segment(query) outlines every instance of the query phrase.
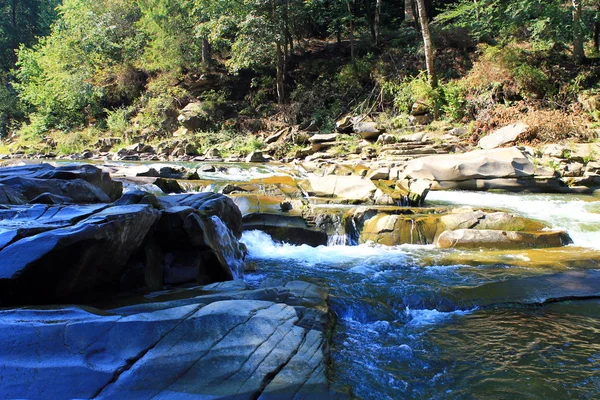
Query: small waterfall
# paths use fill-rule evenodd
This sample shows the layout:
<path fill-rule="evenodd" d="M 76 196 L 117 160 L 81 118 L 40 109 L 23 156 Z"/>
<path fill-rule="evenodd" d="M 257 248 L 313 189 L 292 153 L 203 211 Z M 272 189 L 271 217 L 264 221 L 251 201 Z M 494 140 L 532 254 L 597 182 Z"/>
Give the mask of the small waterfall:
<path fill-rule="evenodd" d="M 357 244 L 353 241 L 352 235 L 348 234 L 336 234 L 334 235 L 328 236 L 327 246 L 353 246 Z"/>
<path fill-rule="evenodd" d="M 218 216 L 212 216 L 211 219 L 215 230 L 217 241 L 219 243 L 211 243 L 212 247 L 215 252 L 220 252 L 220 254 L 232 273 L 234 279 L 239 279 L 243 278 L 244 264 L 244 254 L 240 247 L 240 243 L 227 226 L 222 221 Z"/>
<path fill-rule="evenodd" d="M 413 236 L 415 228 L 415 220 L 413 219 L 409 220 L 411 221 L 410 240 L 410 244 L 414 244 L 414 238 Z"/>

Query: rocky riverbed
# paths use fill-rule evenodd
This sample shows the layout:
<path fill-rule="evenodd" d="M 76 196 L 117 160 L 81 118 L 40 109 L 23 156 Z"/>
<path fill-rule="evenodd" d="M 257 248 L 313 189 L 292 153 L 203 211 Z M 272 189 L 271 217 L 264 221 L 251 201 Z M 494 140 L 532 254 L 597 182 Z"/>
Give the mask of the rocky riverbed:
<path fill-rule="evenodd" d="M 248 271 L 263 270 L 260 259 L 249 257 L 241 233 L 261 230 L 280 242 L 317 246 L 356 246 L 360 249 L 419 245 L 438 249 L 434 257 L 419 256 L 421 265 L 496 264 L 519 254 L 536 255 L 542 260 L 552 251 L 565 269 L 600 262 L 600 253 L 589 250 L 584 253 L 572 246 L 569 233 L 542 221 L 491 207 L 426 204 L 429 191 L 449 187 L 502 188 L 512 190 L 535 181 L 534 190 L 555 191 L 556 186 L 537 179 L 531 158 L 519 147 L 455 155 L 441 155 L 414 160 L 401 169 L 324 163 L 277 165 L 211 163 L 187 164 L 23 164 L 0 168 L 0 299 L 5 357 L 0 395 L 8 398 L 21 397 L 134 398 L 207 396 L 217 398 L 313 398 L 344 397 L 350 391 L 337 385 L 330 390 L 329 351 L 335 319 L 325 285 L 298 281 L 293 273 L 286 279 L 274 272 L 278 280 L 242 280 Z M 547 296 L 589 297 L 596 287 L 562 293 L 561 277 L 543 284 L 554 291 Z M 580 285 L 587 277 L 563 275 L 569 281 Z M 574 191 L 595 190 L 593 186 L 568 187 Z M 412 298 L 410 307 L 425 304 Z M 66 375 L 79 377 L 74 381 L 60 378 Z M 476 295 L 472 304 L 482 303 Z M 464 301 L 460 294 L 454 302 Z"/>

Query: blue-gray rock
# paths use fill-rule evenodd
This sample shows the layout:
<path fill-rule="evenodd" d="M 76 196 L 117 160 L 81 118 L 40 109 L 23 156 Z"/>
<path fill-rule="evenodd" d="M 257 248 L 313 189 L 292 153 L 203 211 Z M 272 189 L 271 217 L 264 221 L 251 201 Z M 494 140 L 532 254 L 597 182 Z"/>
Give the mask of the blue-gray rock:
<path fill-rule="evenodd" d="M 151 207 L 140 205 L 133 205 L 108 208 L 89 217 L 71 227 L 54 229 L 21 239 L 3 248 L 0 252 L 0 305 L 48 303 L 60 299 L 83 298 L 103 290 L 114 290 L 118 287 L 120 276 L 130 257 L 141 245 L 149 231 L 159 217 L 159 212 Z"/>
<path fill-rule="evenodd" d="M 256 290 L 247 290 L 241 285 L 230 285 L 232 290 L 183 298 L 184 292 L 177 294 L 179 299 L 104 311 L 91 308 L 19 309 L 0 311 L 0 382 L 0 398 L 96 398 L 111 399 L 190 398 L 267 399 L 338 398 L 329 391 L 325 374 L 327 353 L 326 331 L 332 328 L 327 303 L 327 293 L 305 282 L 291 282 L 284 286 L 269 286 Z M 310 324 L 308 314 L 322 324 Z"/>

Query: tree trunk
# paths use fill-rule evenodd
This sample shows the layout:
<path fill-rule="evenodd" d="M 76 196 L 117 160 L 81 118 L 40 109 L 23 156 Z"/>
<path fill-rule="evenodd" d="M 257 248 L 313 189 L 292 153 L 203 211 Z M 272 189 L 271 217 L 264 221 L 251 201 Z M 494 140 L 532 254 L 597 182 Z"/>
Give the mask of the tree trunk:
<path fill-rule="evenodd" d="M 417 5 L 418 13 L 424 45 L 425 57 L 427 71 L 429 82 L 432 88 L 437 88 L 438 83 L 434 65 L 434 50 L 432 41 L 429 29 L 429 25 L 425 7 L 424 0 L 416 0 Z"/>
<path fill-rule="evenodd" d="M 382 0 L 376 0 L 376 8 L 374 22 L 374 42 L 375 46 L 379 46 L 380 44 L 380 20 L 381 16 Z"/>
<path fill-rule="evenodd" d="M 276 44 L 277 68 L 276 77 L 276 86 L 278 99 L 278 103 L 281 105 L 285 104 L 284 76 L 284 60 L 282 48 L 281 43 L 278 41 Z"/>
<path fill-rule="evenodd" d="M 350 0 L 346 0 L 348 12 L 349 14 L 349 36 L 351 52 L 351 61 L 353 65 L 357 65 L 355 63 L 355 55 L 354 34 L 354 26 L 352 9 L 351 5 Z"/>
<path fill-rule="evenodd" d="M 417 10 L 416 1 L 414 0 L 410 0 L 411 11 L 413 16 L 413 23 L 416 30 L 420 30 L 420 27 L 418 14 Z"/>
<path fill-rule="evenodd" d="M 572 4 L 573 10 L 572 9 L 573 23 L 573 51 L 574 59 L 577 64 L 582 64 L 585 58 L 584 47 L 583 33 L 581 27 L 582 4 L 582 0 L 572 0 Z"/>
<path fill-rule="evenodd" d="M 17 17 L 16 19 L 17 11 L 17 6 L 18 0 L 12 0 L 11 5 L 11 17 L 12 27 L 14 31 L 14 35 L 16 36 L 17 30 Z"/>
<path fill-rule="evenodd" d="M 594 22 L 594 30 L 593 35 L 594 49 L 598 52 L 600 52 L 600 1 L 597 6 L 596 12 L 596 16 Z"/>
<path fill-rule="evenodd" d="M 202 37 L 202 62 L 207 64 L 211 62 L 211 47 L 209 42 L 206 37 Z"/>

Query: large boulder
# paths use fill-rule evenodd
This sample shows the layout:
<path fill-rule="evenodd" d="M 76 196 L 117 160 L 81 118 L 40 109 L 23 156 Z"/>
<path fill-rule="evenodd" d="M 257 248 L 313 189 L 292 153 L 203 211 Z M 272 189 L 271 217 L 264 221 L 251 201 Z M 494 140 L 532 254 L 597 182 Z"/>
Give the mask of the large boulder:
<path fill-rule="evenodd" d="M 458 154 L 439 155 L 420 158 L 409 161 L 403 173 L 413 178 L 428 179 L 442 185 L 446 182 L 458 182 L 477 179 L 517 178 L 532 177 L 535 169 L 534 165 L 524 153 L 516 147 L 489 150 L 481 150 Z"/>
<path fill-rule="evenodd" d="M 203 192 L 205 193 L 185 194 L 166 196 L 161 197 L 160 201 L 168 207 L 175 206 L 180 206 L 191 207 L 200 211 L 209 216 L 218 216 L 233 233 L 238 239 L 241 238 L 242 230 L 242 216 L 239 209 L 229 197 L 217 193 Z"/>
<path fill-rule="evenodd" d="M 191 131 L 204 129 L 208 127 L 209 121 L 209 115 L 205 110 L 201 102 L 192 102 L 187 105 L 181 110 L 179 115 L 177 118 L 178 122 L 185 128 Z"/>
<path fill-rule="evenodd" d="M 539 248 L 559 247 L 573 243 L 569 236 L 565 231 L 548 231 L 526 232 L 491 230 L 460 229 L 453 231 L 445 231 L 436 239 L 436 246 L 440 248 L 459 248 L 466 249 L 483 248 L 506 249 Z"/>
<path fill-rule="evenodd" d="M 146 236 L 159 217 L 159 212 L 149 206 L 132 205 L 112 207 L 99 212 L 70 227 L 54 229 L 19 240 L 5 247 L 0 253 L 2 264 L 0 271 L 0 305 L 17 304 L 44 303 L 59 299 L 64 299 L 84 297 L 103 288 L 117 285 L 121 274 L 129 259 L 142 244 Z"/>
<path fill-rule="evenodd" d="M 372 141 L 376 141 L 381 134 L 386 130 L 380 127 L 378 123 L 374 122 L 356 122 L 353 127 L 354 132 L 359 134 L 363 139 Z"/>
<path fill-rule="evenodd" d="M 453 209 L 450 213 L 440 216 L 440 221 L 444 230 L 473 229 L 515 231 L 537 231 L 548 227 L 541 222 L 503 212 L 485 212 L 481 210 L 475 210 L 467 208 Z"/>

